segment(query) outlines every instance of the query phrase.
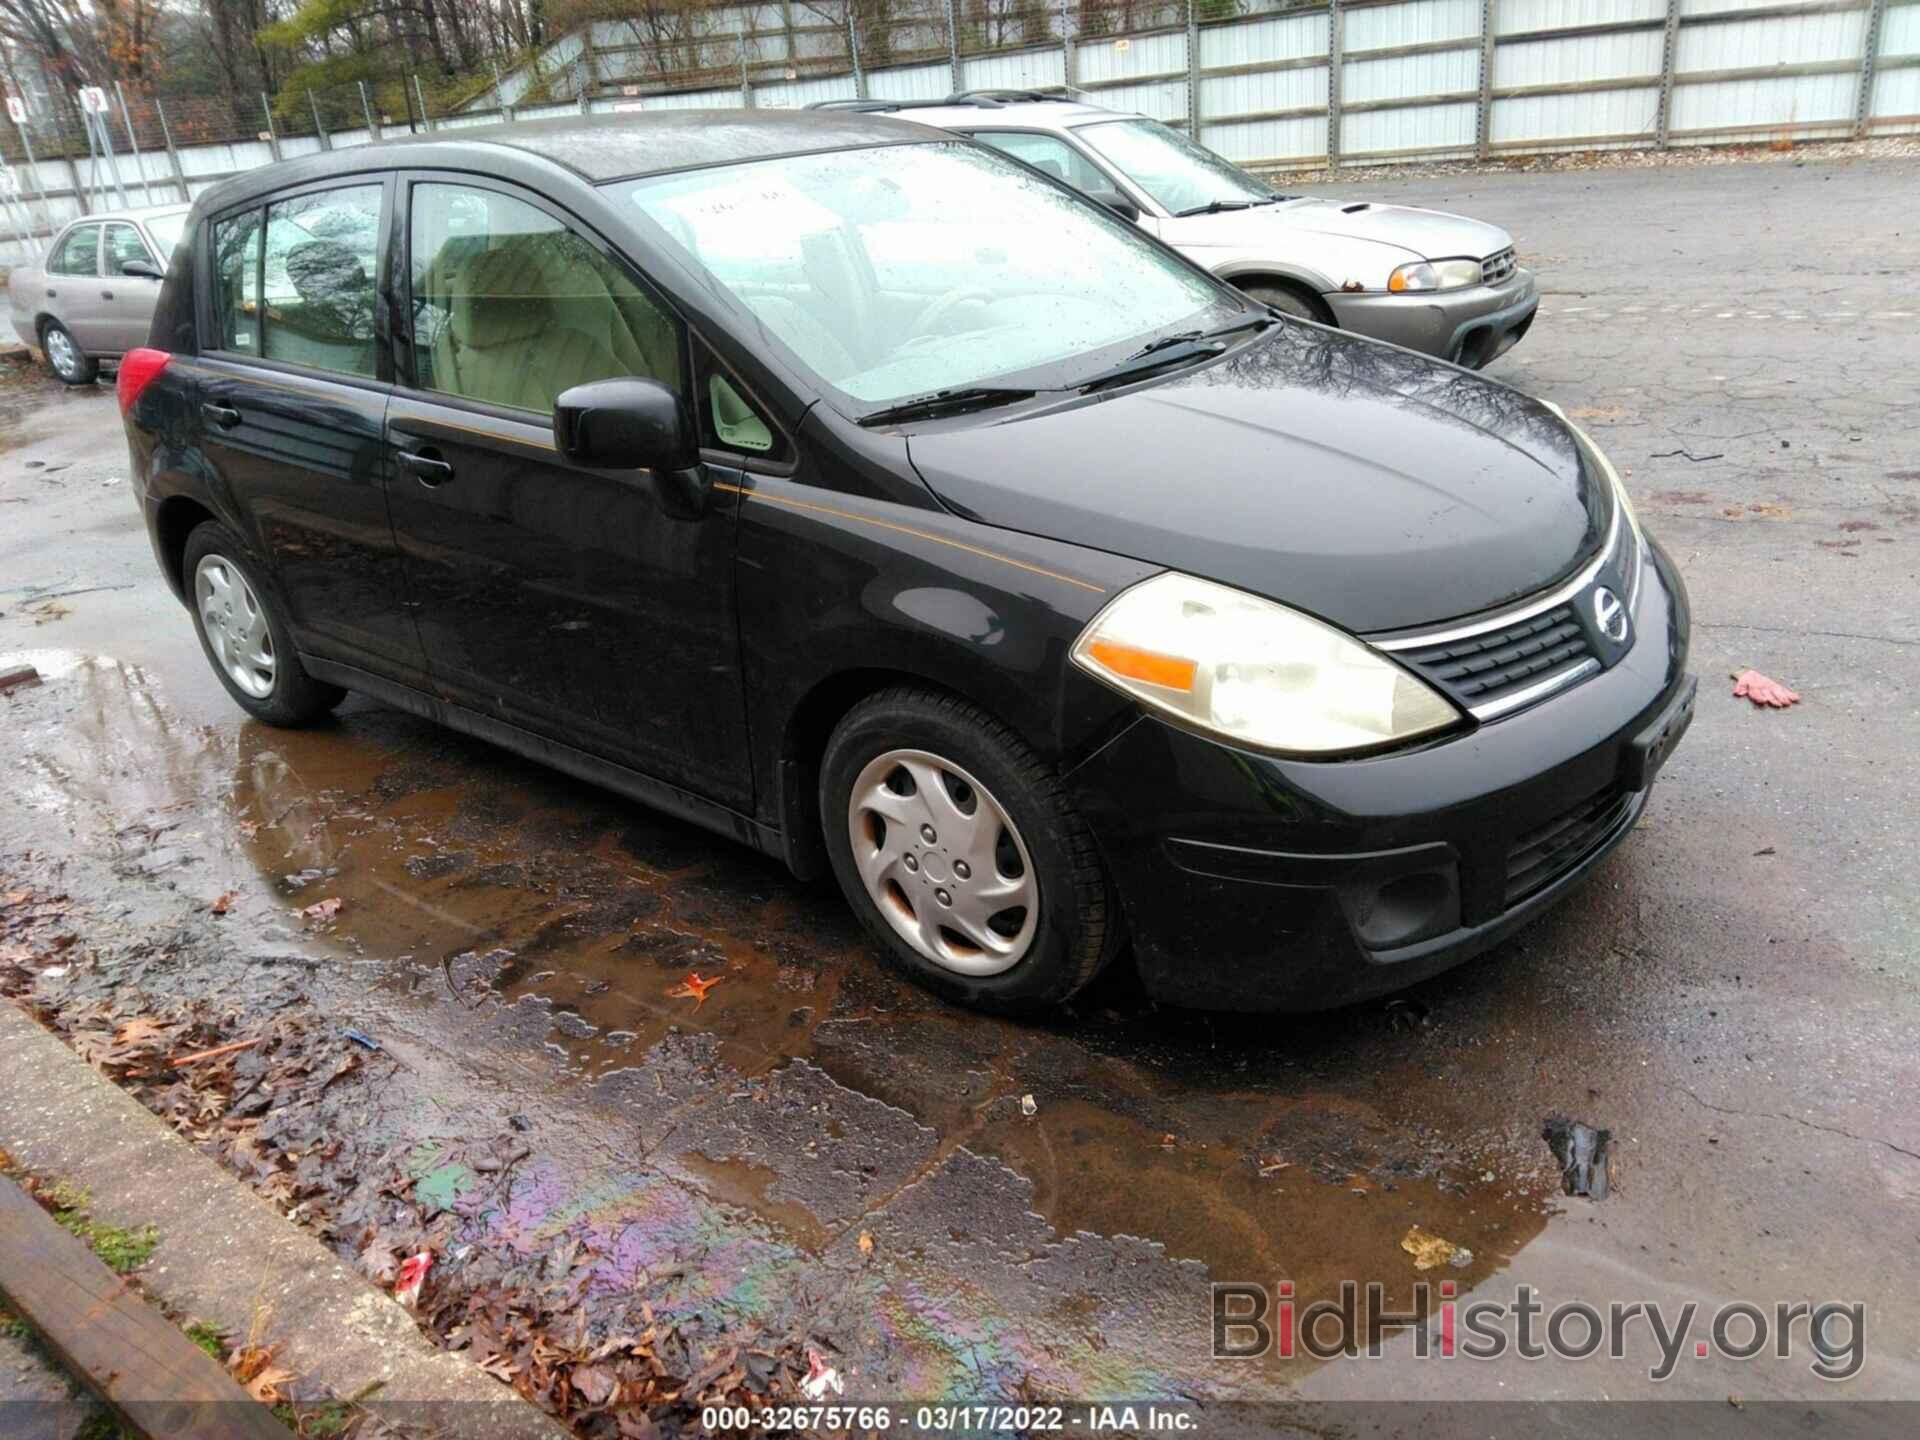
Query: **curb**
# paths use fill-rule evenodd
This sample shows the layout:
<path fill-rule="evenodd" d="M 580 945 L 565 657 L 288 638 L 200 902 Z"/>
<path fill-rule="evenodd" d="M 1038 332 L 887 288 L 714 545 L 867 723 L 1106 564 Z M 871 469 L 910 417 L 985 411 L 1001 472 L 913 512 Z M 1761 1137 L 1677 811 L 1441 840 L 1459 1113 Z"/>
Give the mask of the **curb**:
<path fill-rule="evenodd" d="M 0 1001 L 0 1146 L 28 1169 L 77 1183 L 91 1192 L 90 1211 L 109 1224 L 157 1225 L 161 1241 L 137 1278 L 155 1295 L 179 1311 L 211 1321 L 234 1337 L 246 1337 L 263 1309 L 260 1343 L 278 1343 L 300 1382 L 345 1398 L 380 1385 L 366 1406 L 391 1418 L 483 1440 L 562 1440 L 571 1432 L 468 1361 L 436 1348 L 419 1330 L 408 1312 L 91 1067 L 16 1006 Z"/>

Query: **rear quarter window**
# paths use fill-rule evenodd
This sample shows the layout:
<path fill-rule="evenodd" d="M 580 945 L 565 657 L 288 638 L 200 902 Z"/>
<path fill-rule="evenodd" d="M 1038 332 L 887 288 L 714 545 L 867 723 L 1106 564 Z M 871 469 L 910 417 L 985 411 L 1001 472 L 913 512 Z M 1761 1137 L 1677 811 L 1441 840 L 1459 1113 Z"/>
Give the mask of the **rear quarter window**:
<path fill-rule="evenodd" d="M 216 222 L 211 231 L 214 330 L 216 348 L 246 354 L 259 354 L 260 314 L 260 266 L 263 214 L 257 209 Z"/>
<path fill-rule="evenodd" d="M 65 275 L 97 276 L 101 228 L 97 225 L 85 225 L 72 230 L 58 248 L 48 266 L 49 273 Z"/>

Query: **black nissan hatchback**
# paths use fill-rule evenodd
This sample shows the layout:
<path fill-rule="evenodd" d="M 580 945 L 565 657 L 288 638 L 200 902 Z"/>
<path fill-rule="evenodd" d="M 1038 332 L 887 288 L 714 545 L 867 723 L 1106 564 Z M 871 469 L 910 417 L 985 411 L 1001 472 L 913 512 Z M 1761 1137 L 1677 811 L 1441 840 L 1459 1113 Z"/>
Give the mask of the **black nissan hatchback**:
<path fill-rule="evenodd" d="M 1552 407 L 1452 365 L 1273 314 L 1047 176 L 951 136 L 870 114 L 686 111 L 523 124 L 317 155 L 230 180 L 199 200 L 165 283 L 148 348 L 128 355 L 118 376 L 135 480 L 158 560 L 236 702 L 269 724 L 312 722 L 354 689 L 529 755 L 777 855 L 802 876 L 830 872 L 894 960 L 947 996 L 997 1007 L 1061 1002 L 1124 951 L 1154 994 L 1208 1007 L 1320 1008 L 1404 985 L 1475 954 L 1553 902 L 1625 837 L 1691 714 L 1686 594 L 1669 558 L 1643 533 L 1607 458 Z"/>

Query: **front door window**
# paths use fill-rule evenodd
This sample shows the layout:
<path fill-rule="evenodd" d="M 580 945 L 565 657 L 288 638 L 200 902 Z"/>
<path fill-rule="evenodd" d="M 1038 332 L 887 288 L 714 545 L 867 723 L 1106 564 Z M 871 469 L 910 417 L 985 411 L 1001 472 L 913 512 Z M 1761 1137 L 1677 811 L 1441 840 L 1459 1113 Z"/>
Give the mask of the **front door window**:
<path fill-rule="evenodd" d="M 412 288 L 418 388 L 490 404 L 549 414 L 558 395 L 572 386 L 599 379 L 635 376 L 659 380 L 678 391 L 682 389 L 680 333 L 674 318 L 593 245 L 542 209 L 494 190 L 427 182 L 414 187 L 411 217 Z"/>

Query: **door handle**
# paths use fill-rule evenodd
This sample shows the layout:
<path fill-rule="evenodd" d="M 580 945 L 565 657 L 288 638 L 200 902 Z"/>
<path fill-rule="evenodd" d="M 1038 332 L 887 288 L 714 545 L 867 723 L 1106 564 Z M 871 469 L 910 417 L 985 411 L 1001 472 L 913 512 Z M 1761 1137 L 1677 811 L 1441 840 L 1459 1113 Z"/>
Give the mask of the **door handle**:
<path fill-rule="evenodd" d="M 454 467 L 442 457 L 438 451 L 431 447 L 424 447 L 418 451 L 401 450 L 396 452 L 396 458 L 402 467 L 411 473 L 426 487 L 433 488 L 454 478 Z"/>
<path fill-rule="evenodd" d="M 212 402 L 205 402 L 201 408 L 204 418 L 215 425 L 224 428 L 230 428 L 239 424 L 242 418 L 240 411 L 232 407 Z"/>
<path fill-rule="evenodd" d="M 45 291 L 48 298 L 57 298 L 58 292 L 56 288 L 50 287 Z"/>
<path fill-rule="evenodd" d="M 101 293 L 102 299 L 112 300 L 114 297 L 112 290 L 103 290 Z"/>

